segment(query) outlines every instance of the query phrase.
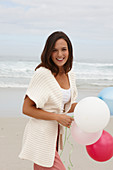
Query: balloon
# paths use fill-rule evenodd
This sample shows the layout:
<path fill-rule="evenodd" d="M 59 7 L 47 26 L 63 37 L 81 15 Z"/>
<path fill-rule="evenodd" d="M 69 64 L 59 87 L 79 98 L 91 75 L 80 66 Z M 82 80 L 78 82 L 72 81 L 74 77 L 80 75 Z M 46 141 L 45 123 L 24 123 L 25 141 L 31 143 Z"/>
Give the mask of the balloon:
<path fill-rule="evenodd" d="M 86 132 L 88 132 L 92 133 L 97 132 L 104 129 L 108 123 L 110 119 L 110 112 L 108 107 L 106 103 L 102 100 L 97 97 L 87 97 L 79 101 L 75 108 L 74 113 L 74 118 L 77 125 L 80 129 Z"/>
<path fill-rule="evenodd" d="M 90 157 L 95 160 L 101 162 L 103 162 L 109 160 L 113 155 L 113 138 L 109 133 L 104 130 L 103 131 L 103 132 L 99 140 L 95 143 L 91 145 L 86 146 L 86 150 Z"/>
<path fill-rule="evenodd" d="M 100 138 L 102 134 L 102 130 L 94 133 L 88 133 L 83 131 L 78 127 L 74 121 L 73 121 L 72 125 L 70 129 L 71 129 L 71 134 L 74 140 L 78 143 L 82 145 L 90 145 L 94 143 Z"/>
<path fill-rule="evenodd" d="M 113 116 L 113 87 L 106 87 L 108 88 L 104 88 L 98 95 L 98 97 L 104 101 L 108 106 L 110 110 L 111 115 Z"/>

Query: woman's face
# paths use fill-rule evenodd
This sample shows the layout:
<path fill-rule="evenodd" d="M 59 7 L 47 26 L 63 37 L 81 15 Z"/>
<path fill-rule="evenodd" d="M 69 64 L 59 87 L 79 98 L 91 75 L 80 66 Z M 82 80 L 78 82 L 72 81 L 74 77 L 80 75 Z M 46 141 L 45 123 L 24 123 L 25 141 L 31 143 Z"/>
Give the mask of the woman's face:
<path fill-rule="evenodd" d="M 67 62 L 69 55 L 68 47 L 67 42 L 63 39 L 58 39 L 56 42 L 54 47 L 52 53 L 51 57 L 53 61 L 55 64 L 56 65 L 60 68 L 64 66 L 63 65 Z"/>

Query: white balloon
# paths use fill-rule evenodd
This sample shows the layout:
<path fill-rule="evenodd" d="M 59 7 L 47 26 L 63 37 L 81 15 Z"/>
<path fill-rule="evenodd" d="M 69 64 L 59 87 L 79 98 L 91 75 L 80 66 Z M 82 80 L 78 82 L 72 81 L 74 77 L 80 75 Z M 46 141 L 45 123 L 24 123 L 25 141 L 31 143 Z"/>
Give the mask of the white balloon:
<path fill-rule="evenodd" d="M 106 103 L 102 100 L 97 97 L 87 97 L 79 101 L 75 108 L 74 113 L 74 118 L 76 123 L 79 128 L 80 126 L 80 129 L 86 132 L 96 132 L 101 130 L 105 128 L 107 125 L 110 119 L 110 111 Z"/>

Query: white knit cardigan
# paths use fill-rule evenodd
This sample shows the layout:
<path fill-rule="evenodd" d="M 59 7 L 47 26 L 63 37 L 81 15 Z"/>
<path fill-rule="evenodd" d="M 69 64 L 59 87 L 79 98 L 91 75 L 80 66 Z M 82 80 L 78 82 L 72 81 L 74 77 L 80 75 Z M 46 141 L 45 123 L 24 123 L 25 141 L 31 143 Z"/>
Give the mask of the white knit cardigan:
<path fill-rule="evenodd" d="M 31 117 L 25 128 L 23 139 L 22 149 L 19 155 L 20 158 L 30 160 L 37 164 L 41 166 L 48 167 L 52 167 L 54 162 L 56 146 L 56 143 L 58 131 L 58 122 L 54 120 L 44 120 L 32 118 Z M 60 85 L 58 83 L 53 75 L 50 70 L 43 67 L 40 67 L 34 74 L 31 80 L 26 93 L 29 97 L 29 98 L 35 102 L 37 108 L 40 108 L 46 111 L 54 113 L 61 114 L 62 102 L 62 93 Z M 75 77 L 75 75 L 71 70 L 68 74 L 70 84 L 71 92 L 71 99 L 65 106 L 65 110 L 64 114 L 66 114 L 69 110 L 71 108 L 71 104 L 75 102 L 77 95 L 77 91 Z M 60 134 L 63 133 L 63 126 L 60 125 Z M 62 144 L 59 141 L 60 145 Z"/>

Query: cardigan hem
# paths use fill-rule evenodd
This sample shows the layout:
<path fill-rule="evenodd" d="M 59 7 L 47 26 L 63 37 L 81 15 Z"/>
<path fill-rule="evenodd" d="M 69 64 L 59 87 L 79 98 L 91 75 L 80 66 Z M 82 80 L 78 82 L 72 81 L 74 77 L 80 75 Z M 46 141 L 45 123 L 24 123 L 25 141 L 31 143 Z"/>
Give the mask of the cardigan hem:
<path fill-rule="evenodd" d="M 33 158 L 22 156 L 19 155 L 19 158 L 23 160 L 33 161 L 31 162 L 35 163 L 40 166 L 47 167 L 49 168 L 53 166 L 54 162 L 54 159 L 51 164 L 44 164 L 32 159 Z M 55 160 L 55 156 L 54 154 L 54 158 Z"/>

